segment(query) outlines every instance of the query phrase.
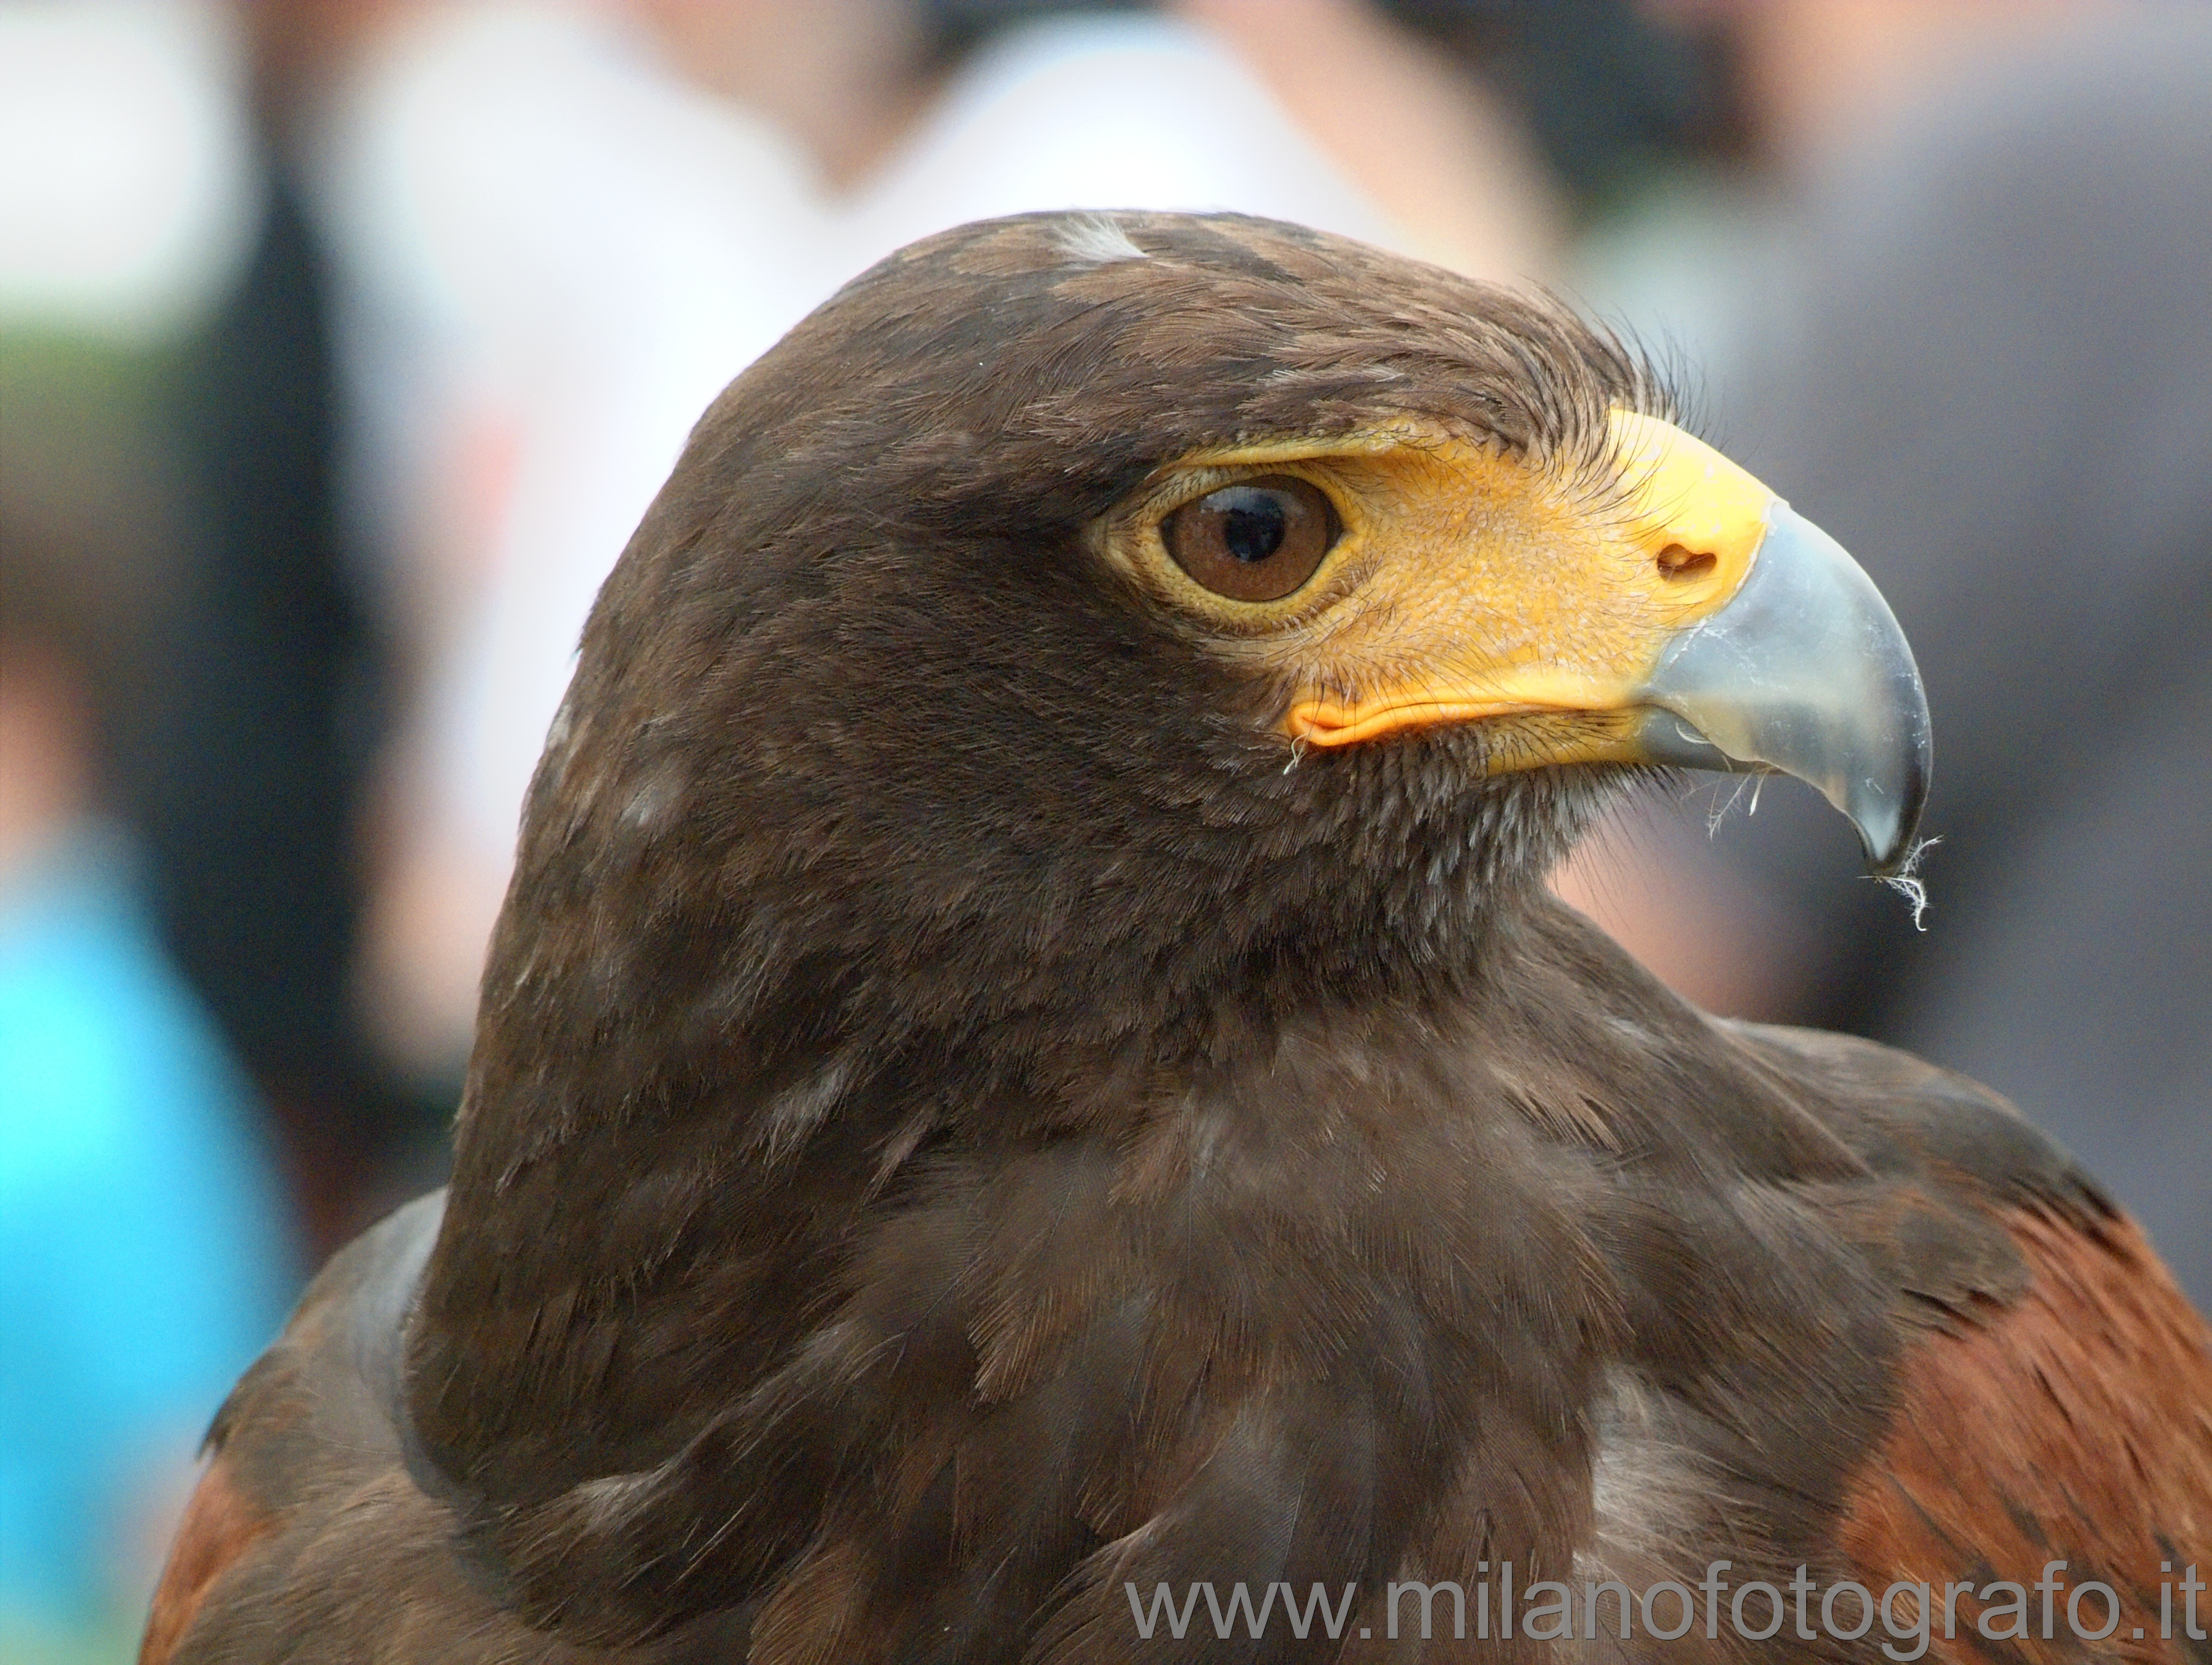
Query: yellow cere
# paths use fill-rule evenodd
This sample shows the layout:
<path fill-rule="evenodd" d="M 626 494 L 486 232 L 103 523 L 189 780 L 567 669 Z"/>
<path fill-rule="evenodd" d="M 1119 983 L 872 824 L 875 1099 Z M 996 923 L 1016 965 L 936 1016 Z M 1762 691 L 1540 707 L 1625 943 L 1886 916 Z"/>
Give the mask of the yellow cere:
<path fill-rule="evenodd" d="M 1714 558 L 1698 589 L 1681 588 L 1676 595 L 1686 617 L 1702 616 L 1715 596 L 1732 596 L 1747 576 L 1765 530 L 1775 493 L 1743 469 L 1694 436 L 1660 419 L 1616 409 L 1610 415 L 1612 447 L 1635 522 L 1633 536 L 1656 560 L 1670 550 Z"/>
<path fill-rule="evenodd" d="M 1508 717 L 1526 733 L 1500 736 L 1499 766 L 1627 756 L 1632 724 L 1595 719 L 1632 708 L 1671 636 L 1733 596 L 1753 562 L 1773 494 L 1743 470 L 1683 431 L 1646 416 L 1614 413 L 1609 469 L 1602 479 L 1549 474 L 1475 443 L 1429 432 L 1377 432 L 1328 445 L 1268 447 L 1192 460 L 1182 495 L 1261 469 L 1301 474 L 1328 492 L 1346 521 L 1341 542 L 1305 587 L 1276 602 L 1242 603 L 1208 595 L 1171 570 L 1164 577 L 1180 603 L 1224 626 L 1221 648 L 1279 675 L 1290 689 L 1283 731 L 1304 744 L 1334 747 L 1431 724 Z M 1155 550 L 1147 569 L 1172 568 Z"/>

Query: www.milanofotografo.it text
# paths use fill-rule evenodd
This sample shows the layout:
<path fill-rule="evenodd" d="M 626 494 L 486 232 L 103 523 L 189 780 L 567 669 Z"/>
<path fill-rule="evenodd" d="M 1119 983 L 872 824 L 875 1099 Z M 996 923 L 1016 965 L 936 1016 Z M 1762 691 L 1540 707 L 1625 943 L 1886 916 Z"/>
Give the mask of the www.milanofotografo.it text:
<path fill-rule="evenodd" d="M 1802 1565 L 1784 1585 L 1756 1579 L 1732 1584 L 1723 1577 L 1734 1563 L 1716 1559 L 1696 1586 L 1666 1579 L 1637 1592 L 1619 1581 L 1535 1580 L 1516 1589 L 1513 1563 L 1478 1564 L 1484 1577 L 1468 1588 L 1451 1581 L 1387 1583 L 1380 1615 L 1384 1635 L 1566 1641 L 1645 1638 L 1674 1642 L 1698 1627 L 1706 1639 L 1729 1633 L 1753 1642 L 1770 1640 L 1791 1624 L 1797 1640 L 1863 1638 L 1880 1624 L 1884 1655 L 1900 1662 L 1920 1659 L 1936 1636 L 1954 1640 L 1963 1625 L 1985 1640 L 2113 1638 L 2125 1618 L 2122 1598 L 2106 1581 L 2067 1581 L 2068 1561 L 2051 1560 L 2036 1583 L 1895 1582 L 1878 1595 L 1856 1580 L 1819 1584 Z M 1137 1637 L 1183 1639 L 1196 1623 L 1224 1639 L 1241 1632 L 1256 1641 L 1279 1622 L 1296 1638 L 1342 1638 L 1354 1611 L 1358 1586 L 1346 1583 L 1336 1594 L 1316 1582 L 1302 1601 L 1286 1582 L 1265 1583 L 1256 1598 L 1246 1580 L 1229 1584 L 1225 1596 L 1213 1582 L 1194 1581 L 1177 1592 L 1160 1582 L 1146 1600 L 1133 1581 L 1124 1584 Z M 2197 1598 L 2208 1587 L 2192 1562 L 2177 1575 L 2171 1562 L 2162 1562 L 2158 1637 L 2206 1640 Z M 2131 1624 L 2132 1639 L 2144 1639 L 2145 1626 Z M 1369 1622 L 1357 1633 L 1369 1638 L 1376 1627 Z"/>

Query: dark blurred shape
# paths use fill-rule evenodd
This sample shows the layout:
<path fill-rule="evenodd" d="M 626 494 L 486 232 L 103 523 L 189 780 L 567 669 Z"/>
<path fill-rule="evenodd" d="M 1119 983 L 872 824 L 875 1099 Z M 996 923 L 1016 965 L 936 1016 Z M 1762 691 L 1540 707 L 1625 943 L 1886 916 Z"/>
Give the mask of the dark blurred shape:
<path fill-rule="evenodd" d="M 343 404 L 331 322 L 336 278 L 294 172 L 295 152 L 346 55 L 386 9 L 380 0 L 275 0 L 240 12 L 251 60 L 250 100 L 264 165 L 264 209 L 252 255 L 235 288 L 178 365 L 172 413 L 183 481 L 180 583 L 161 636 L 159 697 L 149 705 L 128 797 L 146 854 L 149 887 L 166 941 L 272 1107 L 309 1240 L 321 1251 L 336 1245 L 388 1202 L 389 1172 L 441 1115 L 409 1101 L 370 1045 L 353 990 L 365 891 L 361 846 L 363 802 L 385 724 L 392 649 L 362 592 L 370 553 L 350 547 L 341 479 Z"/>
<path fill-rule="evenodd" d="M 928 20 L 936 53 L 945 59 L 957 59 L 1006 27 L 1036 20 L 1072 15 L 1140 13 L 1161 9 L 1152 0 L 923 0 L 922 8 Z"/>
<path fill-rule="evenodd" d="M 1495 84 L 1520 106 L 1554 170 L 1585 207 L 1594 209 L 1633 191 L 1644 176 L 1687 154 L 1724 148 L 1735 143 L 1736 131 L 1717 61 L 1706 40 L 1656 27 L 1631 0 L 1384 0 L 1383 10 L 1482 68 Z"/>
<path fill-rule="evenodd" d="M 361 908 L 356 839 L 363 778 L 377 737 L 379 646 L 345 567 L 340 537 L 336 378 L 327 321 L 328 271 L 287 179 L 274 175 L 260 241 L 243 281 L 182 366 L 179 421 L 190 495 L 185 577 L 172 621 L 166 687 L 137 801 L 161 923 L 176 956 L 287 1124 L 288 1141 L 306 1163 L 309 1213 L 319 1221 L 341 1178 L 321 1171 L 362 1159 L 349 1146 L 376 1140 L 380 1090 L 351 1009 L 349 982 Z"/>
<path fill-rule="evenodd" d="M 1484 73 L 1521 108 L 1554 170 L 1586 204 L 1628 189 L 1642 173 L 1682 153 L 1731 143 L 1735 131 L 1712 51 L 1705 41 L 1655 26 L 1631 0 L 1380 0 L 1377 9 Z M 1152 9 L 1139 0 L 927 0 L 941 58 L 957 58 L 1000 28 L 1024 21 L 1058 15 Z"/>
<path fill-rule="evenodd" d="M 236 12 L 249 62 L 246 94 L 260 164 L 261 214 L 245 269 L 206 325 L 173 354 L 158 415 L 177 472 L 174 577 L 149 638 L 149 693 L 124 725 L 117 797 L 142 851 L 146 889 L 164 941 L 269 1105 L 303 1227 L 318 1256 L 433 1174 L 412 1172 L 450 1105 L 414 1103 L 375 1053 L 357 1008 L 355 966 L 365 899 L 361 845 L 363 800 L 381 739 L 392 653 L 371 591 L 379 588 L 377 552 L 356 548 L 341 476 L 348 439 L 332 324 L 336 278 L 295 169 L 347 58 L 383 21 L 388 0 L 272 0 Z"/>
<path fill-rule="evenodd" d="M 1856 856 L 1811 807 L 1780 794 L 1722 841 L 1795 913 L 1811 964 L 1801 1020 L 1869 1032 L 1990 1082 L 2070 1145 L 2141 1219 L 2198 1302 L 2212 1301 L 2212 17 L 2154 14 L 2096 24 L 1947 101 L 1835 174 L 1794 245 L 1791 321 L 1747 360 L 1722 426 L 1739 456 L 1854 551 L 1889 597 L 1918 653 L 1934 712 L 1938 760 L 1926 826 L 1943 839 L 1927 862 L 1934 904 L 1923 936 L 1894 896 L 1853 878 Z"/>

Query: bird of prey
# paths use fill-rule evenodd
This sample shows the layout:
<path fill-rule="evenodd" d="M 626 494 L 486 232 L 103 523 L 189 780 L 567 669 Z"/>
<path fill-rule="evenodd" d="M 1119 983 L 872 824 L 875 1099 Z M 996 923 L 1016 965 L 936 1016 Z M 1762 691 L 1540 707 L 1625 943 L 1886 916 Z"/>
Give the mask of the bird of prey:
<path fill-rule="evenodd" d="M 711 407 L 599 597 L 526 805 L 515 875 L 489 960 L 452 1183 L 338 1255 L 222 1411 L 146 1636 L 144 1662 L 1049 1662 L 1200 1659 L 2208 1659 L 2196 1568 L 2212 1566 L 2212 1341 L 2139 1232 L 2064 1153 L 1975 1084 L 1871 1044 L 1716 1020 L 1685 1005 L 1546 890 L 1546 874 L 1618 791 L 1684 766 L 1780 770 L 1811 781 L 1857 826 L 1877 870 L 1908 854 L 1930 755 L 1917 672 L 1887 606 L 1838 546 L 1679 424 L 1646 362 L 1563 309 L 1300 228 L 1247 218 L 1031 215 L 954 230 L 895 255 L 822 306 Z"/>

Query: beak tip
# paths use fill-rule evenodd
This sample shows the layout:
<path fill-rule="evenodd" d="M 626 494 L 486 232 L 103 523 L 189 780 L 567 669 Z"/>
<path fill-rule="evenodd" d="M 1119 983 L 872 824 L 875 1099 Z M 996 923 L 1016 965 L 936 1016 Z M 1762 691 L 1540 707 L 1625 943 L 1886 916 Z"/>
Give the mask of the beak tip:
<path fill-rule="evenodd" d="M 1859 775 L 1855 784 L 1838 790 L 1832 784 L 1825 793 L 1857 832 L 1870 876 L 1890 878 L 1909 874 L 1921 844 L 1917 835 L 1929 784 L 1931 754 L 1923 702 L 1916 697 L 1908 707 L 1920 720 L 1883 760 L 1892 766 L 1889 770 Z M 1911 693 L 1919 694 L 1916 678 Z"/>
<path fill-rule="evenodd" d="M 1919 842 L 1905 830 L 1900 820 L 1878 830 L 1859 822 L 1858 829 L 1869 875 L 1879 879 L 1899 876 L 1911 866 Z"/>

